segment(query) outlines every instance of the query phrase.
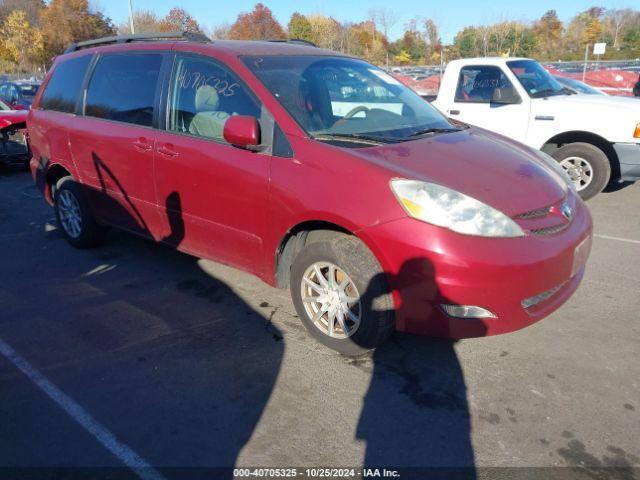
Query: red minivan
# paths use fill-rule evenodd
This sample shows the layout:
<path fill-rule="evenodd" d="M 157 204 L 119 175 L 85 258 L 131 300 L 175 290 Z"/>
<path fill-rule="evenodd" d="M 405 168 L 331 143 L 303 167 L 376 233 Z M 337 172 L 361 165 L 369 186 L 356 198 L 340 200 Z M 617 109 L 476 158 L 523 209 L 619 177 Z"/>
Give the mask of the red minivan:
<path fill-rule="evenodd" d="M 592 217 L 554 159 L 501 136 L 449 120 L 383 70 L 364 61 L 297 41 L 213 41 L 194 35 L 164 34 L 109 38 L 75 44 L 56 60 L 28 115 L 28 127 L 33 155 L 31 166 L 36 183 L 53 206 L 64 236 L 76 248 L 92 247 L 100 241 L 106 226 L 124 229 L 189 253 L 249 271 L 274 287 L 289 288 L 301 321 L 318 341 L 344 354 L 357 354 L 380 345 L 394 330 L 456 339 L 497 334 L 520 329 L 552 313 L 578 288 L 591 247 Z"/>

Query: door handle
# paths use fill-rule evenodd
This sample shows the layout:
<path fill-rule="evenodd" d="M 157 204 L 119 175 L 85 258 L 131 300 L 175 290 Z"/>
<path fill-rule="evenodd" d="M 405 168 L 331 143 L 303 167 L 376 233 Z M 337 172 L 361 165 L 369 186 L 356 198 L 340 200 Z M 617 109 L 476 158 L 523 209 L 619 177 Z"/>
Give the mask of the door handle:
<path fill-rule="evenodd" d="M 460 110 L 450 110 L 449 113 L 451 115 L 458 115 L 460 114 Z"/>
<path fill-rule="evenodd" d="M 135 140 L 132 142 L 135 148 L 145 151 L 149 151 L 153 148 L 151 144 L 149 143 L 148 142 L 146 138 L 142 137 L 138 138 L 140 139 Z"/>
<path fill-rule="evenodd" d="M 160 154 L 171 157 L 175 157 L 179 155 L 179 153 L 175 151 L 173 145 L 169 143 L 165 143 L 165 144 L 157 148 L 157 152 Z"/>

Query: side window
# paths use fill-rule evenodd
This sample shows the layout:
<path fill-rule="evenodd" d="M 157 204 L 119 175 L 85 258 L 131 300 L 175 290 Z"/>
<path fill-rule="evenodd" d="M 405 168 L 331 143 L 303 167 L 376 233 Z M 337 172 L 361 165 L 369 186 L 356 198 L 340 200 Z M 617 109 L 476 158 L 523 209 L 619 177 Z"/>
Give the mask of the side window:
<path fill-rule="evenodd" d="M 10 102 L 15 103 L 19 101 L 20 97 L 18 90 L 15 86 L 11 86 L 9 90 L 9 96 Z"/>
<path fill-rule="evenodd" d="M 455 102 L 478 103 L 490 103 L 496 89 L 508 89 L 512 90 L 514 95 L 517 95 L 511 83 L 504 73 L 500 68 L 493 66 L 469 66 L 461 69 L 455 97 Z"/>
<path fill-rule="evenodd" d="M 86 97 L 85 115 L 99 118 L 152 127 L 155 95 L 162 61 L 162 55 L 157 53 L 147 54 L 131 53 L 133 54 L 111 54 L 101 57 L 98 61 L 88 87 Z"/>
<path fill-rule="evenodd" d="M 70 113 L 75 111 L 76 103 L 85 75 L 88 66 L 91 60 L 91 54 L 64 61 L 58 64 L 55 68 L 40 101 L 40 108 L 44 109 Z"/>
<path fill-rule="evenodd" d="M 236 76 L 218 63 L 209 59 L 184 56 L 177 58 L 171 85 L 169 105 L 168 130 L 223 141 L 223 130 L 227 119 L 234 115 L 249 115 L 259 118 L 261 113 L 261 107 L 247 91 Z"/>

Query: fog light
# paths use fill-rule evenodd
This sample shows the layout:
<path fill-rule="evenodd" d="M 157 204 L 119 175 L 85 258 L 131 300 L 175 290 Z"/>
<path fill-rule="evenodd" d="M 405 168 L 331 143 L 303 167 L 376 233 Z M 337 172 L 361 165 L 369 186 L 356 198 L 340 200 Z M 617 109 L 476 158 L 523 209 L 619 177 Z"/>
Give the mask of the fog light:
<path fill-rule="evenodd" d="M 441 308 L 447 315 L 458 318 L 496 318 L 496 316 L 490 311 L 484 308 L 477 306 L 454 305 L 446 304 L 441 304 Z"/>

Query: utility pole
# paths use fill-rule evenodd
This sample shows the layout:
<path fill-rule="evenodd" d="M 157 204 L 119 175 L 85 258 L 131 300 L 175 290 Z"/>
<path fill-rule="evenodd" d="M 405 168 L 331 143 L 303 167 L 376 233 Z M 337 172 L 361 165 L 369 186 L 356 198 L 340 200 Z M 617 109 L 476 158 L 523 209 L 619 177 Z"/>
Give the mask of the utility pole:
<path fill-rule="evenodd" d="M 132 0 L 128 0 L 129 14 L 129 19 L 131 34 L 134 35 L 135 33 L 134 19 L 133 16 Z"/>

